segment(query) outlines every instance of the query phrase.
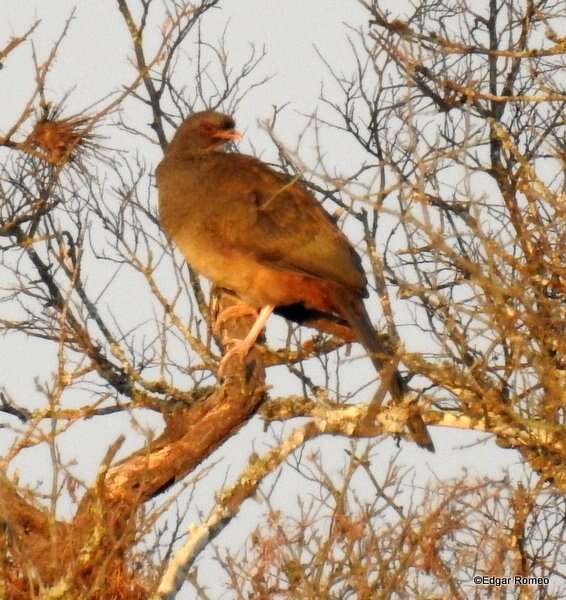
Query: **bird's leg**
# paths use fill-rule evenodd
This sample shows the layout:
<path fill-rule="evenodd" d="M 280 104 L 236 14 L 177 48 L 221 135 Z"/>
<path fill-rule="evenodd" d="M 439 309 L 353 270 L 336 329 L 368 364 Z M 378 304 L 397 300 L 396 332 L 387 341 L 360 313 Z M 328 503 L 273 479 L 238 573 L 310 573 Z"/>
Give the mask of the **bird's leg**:
<path fill-rule="evenodd" d="M 247 304 L 239 303 L 228 307 L 221 311 L 216 318 L 213 327 L 213 332 L 218 335 L 222 326 L 227 320 L 248 316 L 252 316 L 257 318 L 258 314 L 257 310 Z"/>
<path fill-rule="evenodd" d="M 254 345 L 258 337 L 262 331 L 268 318 L 272 313 L 275 307 L 272 305 L 265 305 L 260 311 L 255 322 L 245 338 L 242 340 L 232 340 L 233 346 L 222 358 L 218 369 L 218 375 L 223 377 L 226 365 L 234 356 L 238 356 L 242 362 L 246 356 Z"/>

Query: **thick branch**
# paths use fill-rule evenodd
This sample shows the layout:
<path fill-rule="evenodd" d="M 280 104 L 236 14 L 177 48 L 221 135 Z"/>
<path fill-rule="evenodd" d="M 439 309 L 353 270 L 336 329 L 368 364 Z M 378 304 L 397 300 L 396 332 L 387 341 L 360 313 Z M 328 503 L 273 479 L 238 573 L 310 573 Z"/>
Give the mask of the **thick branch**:
<path fill-rule="evenodd" d="M 232 362 L 227 365 L 227 376 L 224 383 L 206 397 L 188 408 L 174 409 L 164 415 L 166 422 L 165 431 L 156 440 L 117 464 L 108 468 L 106 472 L 84 497 L 74 520 L 76 552 L 80 555 L 83 568 L 92 565 L 110 550 L 109 545 L 118 545 L 123 549 L 129 548 L 133 539 L 135 523 L 132 518 L 143 503 L 163 491 L 195 469 L 209 455 L 240 428 L 254 412 L 264 396 L 264 371 L 259 350 L 254 349 L 249 355 L 245 367 Z M 244 338 L 250 326 L 250 318 L 241 318 L 235 321 L 227 321 L 231 338 Z M 101 537 L 100 530 L 106 532 Z"/>

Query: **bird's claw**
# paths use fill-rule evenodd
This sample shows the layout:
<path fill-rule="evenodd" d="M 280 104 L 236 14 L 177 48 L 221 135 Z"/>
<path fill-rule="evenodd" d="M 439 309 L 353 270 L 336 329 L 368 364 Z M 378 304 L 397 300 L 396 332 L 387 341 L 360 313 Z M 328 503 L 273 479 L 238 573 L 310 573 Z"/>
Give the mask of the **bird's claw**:
<path fill-rule="evenodd" d="M 228 363 L 237 357 L 240 363 L 243 364 L 246 357 L 250 350 L 250 347 L 246 340 L 237 339 L 227 340 L 226 345 L 231 345 L 232 347 L 225 353 L 220 362 L 217 373 L 218 373 L 219 377 L 224 377 Z"/>
<path fill-rule="evenodd" d="M 250 317 L 257 318 L 257 310 L 243 303 L 239 303 L 231 306 L 221 311 L 214 322 L 213 329 L 214 334 L 219 335 L 222 326 L 227 320 L 245 317 Z"/>

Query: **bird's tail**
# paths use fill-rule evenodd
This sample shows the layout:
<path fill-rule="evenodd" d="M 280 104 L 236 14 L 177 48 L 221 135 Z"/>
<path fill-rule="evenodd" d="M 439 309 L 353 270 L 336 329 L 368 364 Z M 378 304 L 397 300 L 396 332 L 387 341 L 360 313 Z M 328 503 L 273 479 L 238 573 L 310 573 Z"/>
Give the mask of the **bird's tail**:
<path fill-rule="evenodd" d="M 338 303 L 341 314 L 349 323 L 357 335 L 358 340 L 365 348 L 378 373 L 382 372 L 385 366 L 391 358 L 393 350 L 384 337 L 376 334 L 364 305 L 362 299 L 352 295 L 338 294 Z M 434 445 L 420 414 L 412 414 L 407 421 L 407 425 L 413 440 L 421 447 L 434 453 Z M 409 390 L 405 381 L 396 368 L 391 377 L 390 392 L 394 402 L 402 402 Z"/>

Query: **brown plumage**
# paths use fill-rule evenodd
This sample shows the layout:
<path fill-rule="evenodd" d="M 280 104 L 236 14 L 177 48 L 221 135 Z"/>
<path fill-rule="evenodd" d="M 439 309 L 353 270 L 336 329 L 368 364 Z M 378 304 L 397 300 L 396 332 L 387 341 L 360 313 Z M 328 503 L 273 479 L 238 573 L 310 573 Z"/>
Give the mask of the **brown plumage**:
<path fill-rule="evenodd" d="M 161 225 L 177 245 L 193 268 L 219 286 L 232 291 L 248 305 L 263 309 L 263 323 L 272 310 L 292 320 L 362 343 L 378 371 L 383 368 L 387 353 L 374 331 L 362 300 L 367 296 L 367 283 L 360 259 L 344 235 L 310 192 L 297 181 L 277 172 L 254 157 L 237 153 L 224 153 L 221 148 L 229 139 L 239 139 L 232 117 L 216 112 L 207 111 L 193 114 L 179 127 L 156 171 Z M 420 415 L 408 421 L 416 443 L 432 451 L 432 443 Z M 403 378 L 395 371 L 391 385 L 392 396 L 399 401 L 407 391 Z"/>

